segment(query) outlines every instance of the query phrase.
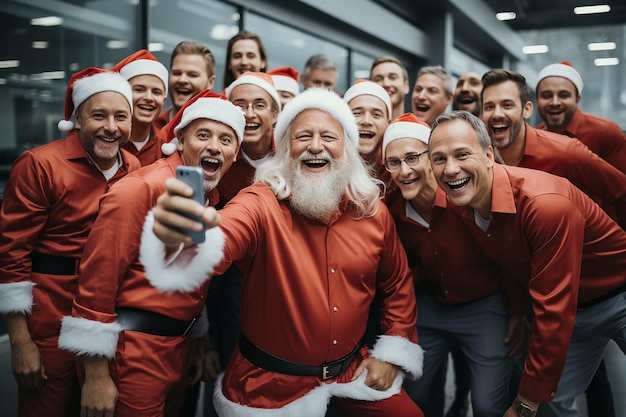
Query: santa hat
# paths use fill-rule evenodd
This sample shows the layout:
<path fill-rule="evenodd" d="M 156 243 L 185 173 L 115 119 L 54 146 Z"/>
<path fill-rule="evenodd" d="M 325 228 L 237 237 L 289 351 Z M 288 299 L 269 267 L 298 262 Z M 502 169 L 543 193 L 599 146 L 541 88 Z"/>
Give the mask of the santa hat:
<path fill-rule="evenodd" d="M 112 67 L 110 70 L 118 72 L 127 80 L 139 75 L 153 75 L 160 79 L 164 85 L 165 95 L 167 95 L 169 76 L 167 68 L 161 63 L 157 59 L 151 52 L 145 49 L 141 49 L 125 58 Z"/>
<path fill-rule="evenodd" d="M 388 120 L 391 120 L 392 114 L 392 108 L 389 95 L 385 89 L 376 83 L 368 80 L 360 79 L 355 82 L 345 93 L 343 97 L 345 102 L 348 103 L 358 96 L 365 95 L 370 95 L 378 98 L 383 101 L 387 109 L 388 115 Z"/>
<path fill-rule="evenodd" d="M 166 136 L 165 141 L 161 147 L 163 154 L 170 155 L 176 151 L 178 147 L 178 142 L 176 134 L 195 120 L 200 119 L 208 119 L 220 122 L 230 127 L 235 131 L 239 144 L 243 141 L 245 125 L 245 117 L 241 109 L 231 103 L 225 96 L 206 89 L 187 101 L 183 107 L 178 111 L 174 117 L 164 128 Z"/>
<path fill-rule="evenodd" d="M 281 67 L 270 70 L 266 73 L 271 76 L 275 87 L 277 91 L 285 91 L 290 93 L 295 96 L 299 94 L 300 90 L 299 89 L 298 78 L 299 74 L 297 70 L 292 67 Z"/>
<path fill-rule="evenodd" d="M 402 139 L 406 138 L 420 140 L 428 146 L 431 129 L 429 125 L 421 121 L 412 113 L 405 113 L 391 122 L 384 133 L 382 145 L 382 155 L 385 156 L 386 147 L 393 141 L 397 139 Z"/>
<path fill-rule="evenodd" d="M 357 124 L 350 108 L 342 99 L 339 95 L 334 92 L 324 88 L 310 88 L 295 96 L 279 115 L 275 128 L 274 139 L 277 147 L 281 140 L 285 140 L 291 123 L 295 119 L 298 114 L 308 109 L 318 109 L 327 112 L 341 124 L 347 136 L 345 143 L 351 143 L 355 146 L 358 146 L 359 138 Z"/>
<path fill-rule="evenodd" d="M 234 89 L 234 88 L 240 85 L 247 84 L 255 85 L 266 91 L 273 99 L 279 110 L 281 109 L 281 104 L 280 97 L 275 87 L 271 76 L 266 73 L 258 72 L 244 72 L 241 76 L 234 81 L 225 89 L 225 93 L 229 100 Z"/>
<path fill-rule="evenodd" d="M 65 120 L 58 121 L 58 129 L 63 132 L 68 132 L 74 129 L 74 123 L 70 120 L 75 109 L 79 107 L 83 102 L 93 95 L 101 92 L 112 91 L 122 94 L 129 104 L 131 112 L 133 107 L 132 90 L 130 84 L 118 72 L 108 71 L 94 67 L 89 67 L 72 75 L 67 86 L 64 113 Z"/>
<path fill-rule="evenodd" d="M 566 61 L 562 61 L 562 62 L 549 65 L 543 68 L 539 73 L 538 77 L 537 86 L 544 78 L 554 76 L 562 77 L 567 79 L 573 83 L 577 89 L 579 95 L 581 95 L 583 88 L 583 79 L 581 75 L 573 66 L 570 62 Z"/>

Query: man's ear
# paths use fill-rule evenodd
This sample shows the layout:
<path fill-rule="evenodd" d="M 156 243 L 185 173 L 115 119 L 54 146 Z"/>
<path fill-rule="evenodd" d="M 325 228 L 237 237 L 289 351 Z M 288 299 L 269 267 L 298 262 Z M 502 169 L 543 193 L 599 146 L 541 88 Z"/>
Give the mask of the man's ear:
<path fill-rule="evenodd" d="M 181 152 L 182 152 L 183 148 L 184 138 L 184 130 L 186 129 L 182 129 L 177 132 L 176 137 L 178 141 L 178 151 Z"/>
<path fill-rule="evenodd" d="M 527 101 L 523 109 L 522 115 L 524 119 L 529 119 L 532 115 L 534 107 L 532 101 Z"/>

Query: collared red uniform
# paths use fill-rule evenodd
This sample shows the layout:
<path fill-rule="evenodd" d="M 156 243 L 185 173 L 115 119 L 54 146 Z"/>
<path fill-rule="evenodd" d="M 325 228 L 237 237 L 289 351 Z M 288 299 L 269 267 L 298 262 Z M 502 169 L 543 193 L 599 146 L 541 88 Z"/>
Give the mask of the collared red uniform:
<path fill-rule="evenodd" d="M 618 125 L 612 121 L 601 117 L 584 112 L 578 107 L 574 113 L 570 121 L 561 133 L 580 140 L 592 151 L 624 173 L 626 174 L 626 137 Z M 543 122 L 537 126 L 537 128 L 546 130 L 546 126 Z"/>
<path fill-rule="evenodd" d="M 24 152 L 14 163 L 4 195 L 0 218 L 0 313 L 28 313 L 27 320 L 32 339 L 39 349 L 48 379 L 39 391 L 29 391 L 18 388 L 18 411 L 21 416 L 65 415 L 70 399 L 75 400 L 76 379 L 73 356 L 58 349 L 57 343 L 62 317 L 70 312 L 77 284 L 77 272 L 66 275 L 32 272 L 31 256 L 35 253 L 74 260 L 77 265 L 96 216 L 100 197 L 117 181 L 129 172 L 140 167 L 139 161 L 123 149 L 121 165 L 117 173 L 108 182 L 90 159 L 80 140 L 78 133 L 75 129 L 66 137 Z"/>
<path fill-rule="evenodd" d="M 626 284 L 626 233 L 586 195 L 565 179 L 540 171 L 505 166 L 495 163 L 493 169 L 493 182 L 490 224 L 485 233 L 475 224 L 472 209 L 454 207 L 486 253 L 508 273 L 528 288 L 533 302 L 534 318 L 524 372 L 519 390 L 522 395 L 536 401 L 547 402 L 552 401 L 564 366 L 578 306 L 601 299 Z"/>
<path fill-rule="evenodd" d="M 78 290 L 71 313 L 73 320 L 63 320 L 59 344 L 62 348 L 83 355 L 101 355 L 110 359 L 110 373 L 120 392 L 115 416 L 147 416 L 162 413 L 166 398 L 173 386 L 183 375 L 189 336 L 161 336 L 129 330 L 120 332 L 113 327 L 117 322 L 116 308 L 126 307 L 153 312 L 183 321 L 190 321 L 202 311 L 209 276 L 205 274 L 190 288 L 181 287 L 166 293 L 147 278 L 145 271 L 148 266 L 140 257 L 140 245 L 146 217 L 156 203 L 157 198 L 165 191 L 165 179 L 175 177 L 176 166 L 183 164 L 179 154 L 175 153 L 140 170 L 121 181 L 102 198 L 100 211 L 86 245 L 81 262 Z M 209 203 L 217 203 L 217 192 L 212 190 Z M 95 347 L 92 340 L 99 340 Z M 181 282 L 189 278 L 181 277 Z"/>
<path fill-rule="evenodd" d="M 220 274 L 235 261 L 244 273 L 242 295 L 241 327 L 244 334 L 259 348 L 273 355 L 301 364 L 318 365 L 344 357 L 353 350 L 365 333 L 369 307 L 375 292 L 381 292 L 383 309 L 381 324 L 384 333 L 370 354 L 378 359 L 396 364 L 413 377 L 421 374 L 421 349 L 417 344 L 415 322 L 417 313 L 411 275 L 391 217 L 381 202 L 375 215 L 357 220 L 356 208 L 346 201 L 327 224 L 311 220 L 290 210 L 286 201 L 278 201 L 270 188 L 260 182 L 240 191 L 220 213 L 220 228 L 225 234 L 224 261 L 214 272 Z M 214 403 L 220 415 L 256 416 L 260 408 L 275 415 L 301 415 L 306 410 L 309 415 L 324 415 L 328 399 L 339 394 L 348 398 L 368 400 L 388 398 L 401 391 L 402 375 L 398 375 L 393 387 L 386 391 L 378 391 L 364 386 L 363 378 L 349 382 L 360 360 L 369 354 L 364 346 L 355 360 L 340 376 L 325 381 L 315 376 L 293 376 L 271 372 L 251 365 L 236 348 L 223 378 L 218 379 Z M 365 403 L 370 407 L 378 407 L 378 401 Z M 415 406 L 404 393 L 408 405 Z"/>
<path fill-rule="evenodd" d="M 467 358 L 472 377 L 471 386 L 473 412 L 483 416 L 491 415 L 501 417 L 510 404 L 508 400 L 508 388 L 513 360 L 507 353 L 507 346 L 503 341 L 506 336 L 510 315 L 526 315 L 527 291 L 520 285 L 509 285 L 506 289 L 503 284 L 512 284 L 511 280 L 503 280 L 500 267 L 486 255 L 458 216 L 450 209 L 444 192 L 438 188 L 431 209 L 429 223 L 422 219 L 403 197 L 393 198 L 389 209 L 396 223 L 396 227 L 417 281 L 416 294 L 419 311 L 417 326 L 421 346 L 425 349 L 423 377 L 416 381 L 405 381 L 405 389 L 424 410 L 427 415 L 433 406 L 431 388 L 453 345 L 458 343 Z"/>
<path fill-rule="evenodd" d="M 591 151 L 577 139 L 569 138 L 552 132 L 535 129 L 526 124 L 526 139 L 524 153 L 517 166 L 545 171 L 566 178 L 597 202 L 626 230 L 626 175 Z"/>
<path fill-rule="evenodd" d="M 125 144 L 124 149 L 125 149 L 139 159 L 142 166 L 148 165 L 163 157 L 161 146 L 163 142 L 163 137 L 157 134 L 162 127 L 159 122 L 155 119 L 152 123 L 148 140 L 141 149 L 138 150 L 137 148 L 130 140 Z"/>

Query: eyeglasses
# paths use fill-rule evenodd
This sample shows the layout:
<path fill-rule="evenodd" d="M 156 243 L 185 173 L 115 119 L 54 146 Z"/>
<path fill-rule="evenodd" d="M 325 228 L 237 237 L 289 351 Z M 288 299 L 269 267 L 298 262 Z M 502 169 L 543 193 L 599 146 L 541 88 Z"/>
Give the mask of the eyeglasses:
<path fill-rule="evenodd" d="M 384 164 L 385 168 L 390 172 L 398 171 L 401 167 L 402 162 L 406 163 L 407 166 L 411 167 L 416 166 L 419 162 L 419 157 L 430 151 L 428 149 L 420 153 L 414 153 L 407 156 L 403 159 L 399 159 L 393 158 L 387 159 Z"/>
<path fill-rule="evenodd" d="M 270 107 L 267 103 L 263 102 L 246 103 L 244 102 L 237 102 L 232 104 L 239 108 L 242 112 L 246 113 L 248 109 L 252 108 L 252 111 L 257 114 L 262 113 L 269 109 Z"/>

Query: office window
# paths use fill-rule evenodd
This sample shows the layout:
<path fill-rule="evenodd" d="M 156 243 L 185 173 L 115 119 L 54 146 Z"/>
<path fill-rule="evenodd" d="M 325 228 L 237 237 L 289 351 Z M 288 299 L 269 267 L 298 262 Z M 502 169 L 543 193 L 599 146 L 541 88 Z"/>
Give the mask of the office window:
<path fill-rule="evenodd" d="M 0 107 L 4 109 L 0 114 L 0 122 L 5 128 L 0 141 L 0 149 L 35 146 L 62 137 L 55 124 L 63 118 L 66 85 L 71 74 L 88 66 L 108 67 L 138 48 L 136 23 L 139 7 L 124 0 L 94 1 L 84 2 L 84 6 L 72 1 L 40 2 L 34 8 L 33 3 L 20 0 L 0 1 L 0 26 L 3 32 L 4 45 L 0 52 Z"/>
<path fill-rule="evenodd" d="M 301 73 L 308 58 L 314 54 L 325 54 L 334 61 L 338 70 L 338 79 L 336 90 L 342 93 L 348 88 L 350 80 L 348 72 L 348 50 L 335 44 L 316 37 L 305 32 L 260 16 L 253 13 L 246 13 L 244 22 L 245 29 L 252 31 L 260 36 L 267 50 L 268 56 L 268 69 L 284 66 L 292 66 Z"/>

